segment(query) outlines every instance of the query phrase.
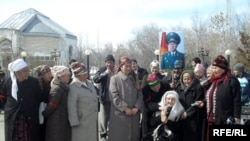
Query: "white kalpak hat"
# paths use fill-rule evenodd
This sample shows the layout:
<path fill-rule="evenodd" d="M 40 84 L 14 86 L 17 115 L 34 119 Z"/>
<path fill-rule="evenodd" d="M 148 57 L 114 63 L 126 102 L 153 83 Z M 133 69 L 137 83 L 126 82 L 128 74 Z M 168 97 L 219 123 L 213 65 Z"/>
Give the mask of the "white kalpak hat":
<path fill-rule="evenodd" d="M 10 71 L 10 75 L 12 82 L 12 97 L 16 99 L 17 101 L 17 93 L 18 89 L 16 79 L 16 77 L 14 73 L 15 72 L 19 71 L 26 67 L 27 67 L 27 63 L 22 59 L 18 59 L 8 64 L 8 70 Z"/>

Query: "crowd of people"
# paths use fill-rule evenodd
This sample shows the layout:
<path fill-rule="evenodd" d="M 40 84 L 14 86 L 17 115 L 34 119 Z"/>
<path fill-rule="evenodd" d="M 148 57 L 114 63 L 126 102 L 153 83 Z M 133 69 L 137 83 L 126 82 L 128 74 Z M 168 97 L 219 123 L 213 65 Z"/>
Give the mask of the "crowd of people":
<path fill-rule="evenodd" d="M 1 90 L 0 88 L 1 110 L 4 109 L 5 137 L 5 141 L 80 141 L 84 140 L 93 141 L 180 141 L 209 141 L 209 125 L 225 125 L 228 118 L 234 118 L 234 124 L 244 124 L 245 120 L 241 119 L 241 106 L 250 105 L 250 75 L 244 69 L 244 65 L 240 63 L 235 64 L 232 72 L 229 66 L 228 62 L 224 56 L 218 55 L 209 67 L 204 67 L 201 61 L 198 57 L 194 58 L 190 63 L 194 67 L 191 69 L 185 69 L 182 61 L 175 61 L 170 72 L 166 73 L 160 67 L 158 60 L 153 60 L 149 67 L 149 71 L 139 66 L 136 59 L 125 56 L 120 57 L 117 64 L 113 55 L 109 54 L 104 60 L 104 66 L 97 71 L 92 80 L 88 79 L 88 70 L 84 64 L 73 59 L 68 66 L 56 65 L 52 67 L 45 65 L 40 65 L 33 69 L 37 75 L 31 76 L 29 72 L 29 65 L 22 59 L 16 59 L 8 65 L 9 78 L 5 78 L 5 73 L 0 70 Z"/>

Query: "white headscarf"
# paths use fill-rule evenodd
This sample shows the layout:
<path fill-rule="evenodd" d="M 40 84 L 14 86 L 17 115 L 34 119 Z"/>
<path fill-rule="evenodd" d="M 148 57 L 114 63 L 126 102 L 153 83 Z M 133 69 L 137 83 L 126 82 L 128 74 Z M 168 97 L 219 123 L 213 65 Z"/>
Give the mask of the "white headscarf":
<path fill-rule="evenodd" d="M 175 99 L 175 103 L 172 108 L 169 114 L 168 119 L 169 120 L 174 121 L 179 118 L 180 118 L 180 117 L 184 111 L 184 107 L 182 105 L 179 100 L 179 97 L 177 92 L 173 90 L 165 92 L 159 104 L 160 106 L 164 107 L 166 103 L 166 97 L 169 96 L 174 97 Z"/>
<path fill-rule="evenodd" d="M 14 73 L 15 72 L 19 71 L 26 67 L 27 67 L 27 63 L 22 59 L 18 59 L 8 64 L 8 70 L 10 71 L 10 75 L 12 82 L 12 88 L 11 93 L 12 91 L 12 97 L 16 99 L 17 101 L 17 93 L 18 89 L 16 79 L 16 77 Z"/>

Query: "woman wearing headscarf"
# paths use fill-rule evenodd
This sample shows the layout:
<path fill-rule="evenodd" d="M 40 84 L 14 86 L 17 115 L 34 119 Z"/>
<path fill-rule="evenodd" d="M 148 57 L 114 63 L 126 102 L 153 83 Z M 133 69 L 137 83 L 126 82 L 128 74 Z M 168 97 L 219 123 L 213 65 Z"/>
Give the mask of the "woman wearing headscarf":
<path fill-rule="evenodd" d="M 98 119 L 98 96 L 95 88 L 91 81 L 87 79 L 88 77 L 88 72 L 86 67 L 82 64 L 78 62 L 75 62 L 71 64 L 71 68 L 73 75 L 73 79 L 69 86 L 68 107 L 69 119 L 72 131 L 72 141 L 82 141 L 83 139 L 87 141 L 97 141 L 98 139 L 98 131 L 97 127 Z"/>
<path fill-rule="evenodd" d="M 135 74 L 132 70 L 132 66 L 131 61 L 128 57 L 124 56 L 119 59 L 119 66 L 117 74 L 111 77 L 110 86 L 110 91 L 111 109 L 110 113 L 109 132 L 108 140 L 111 141 L 139 141 L 140 139 L 140 112 L 142 105 L 142 95 L 140 91 L 140 88 L 138 79 L 137 79 Z"/>
<path fill-rule="evenodd" d="M 10 77 L 7 81 L 4 87 L 4 93 L 6 97 L 4 120 L 5 118 L 5 141 L 40 141 L 41 136 L 40 136 L 39 113 L 39 105 L 41 101 L 41 90 L 38 79 L 33 77 L 29 76 L 29 69 L 26 62 L 22 59 L 18 59 L 8 64 L 8 69 L 10 72 Z"/>
<path fill-rule="evenodd" d="M 192 106 L 192 104 L 199 100 L 203 100 L 204 98 L 204 90 L 200 83 L 200 82 L 195 76 L 193 70 L 187 70 L 183 71 L 180 78 L 180 82 L 181 84 L 176 90 L 179 95 L 179 99 L 185 110 L 183 114 L 182 115 L 182 126 L 181 141 L 201 141 L 201 137 L 203 125 L 203 119 L 205 118 L 204 113 L 204 108 L 200 109 L 196 106 Z"/>
<path fill-rule="evenodd" d="M 235 124 L 240 124 L 241 108 L 241 107 L 240 84 L 236 77 L 232 75 L 230 70 L 229 65 L 225 57 L 221 55 L 220 55 L 215 58 L 215 59 L 212 65 L 213 73 L 210 80 L 210 86 L 206 92 L 205 100 L 204 101 L 200 101 L 196 102 L 199 103 L 199 107 L 203 107 L 206 103 L 206 110 L 208 123 L 208 127 L 209 129 L 209 125 L 220 125 L 227 124 L 226 122 L 228 118 L 232 118 L 235 122 Z M 207 141 L 209 141 L 208 134 L 207 136 Z"/>
<path fill-rule="evenodd" d="M 34 69 L 34 70 L 36 74 L 36 76 L 39 80 L 42 91 L 42 97 L 44 102 L 47 103 L 48 103 L 49 99 L 49 94 L 51 87 L 50 88 L 50 83 L 53 77 L 52 76 L 51 70 L 49 66 L 45 65 L 40 65 L 35 68 Z"/>
<path fill-rule="evenodd" d="M 180 131 L 181 127 L 180 120 L 182 115 L 184 111 L 184 107 L 182 105 L 179 100 L 179 96 L 177 92 L 173 90 L 171 90 L 166 92 L 165 92 L 161 99 L 161 100 L 159 103 L 160 108 L 159 108 L 161 111 L 161 122 L 165 124 L 165 128 L 166 128 L 171 131 L 169 135 L 168 133 L 166 138 L 166 136 L 161 139 L 165 139 L 168 141 L 178 141 L 180 136 Z M 156 137 L 160 138 L 162 138 L 158 135 L 162 133 L 160 133 L 155 130 L 153 135 L 155 139 Z M 165 132 L 165 130 L 162 131 Z M 161 134 L 164 135 L 166 134 Z"/>
<path fill-rule="evenodd" d="M 68 85 L 70 78 L 70 73 L 69 69 L 65 66 L 54 66 L 52 69 L 53 78 L 51 82 L 50 98 L 45 110 L 43 113 L 44 117 L 48 120 L 46 122 L 45 141 L 71 141 L 71 128 L 68 119 L 68 112 L 67 108 L 68 96 L 68 92 L 69 90 Z"/>
<path fill-rule="evenodd" d="M 43 118 L 42 112 L 45 108 L 48 103 L 49 99 L 49 95 L 51 87 L 50 88 L 51 79 L 52 81 L 52 76 L 51 69 L 46 65 L 40 65 L 35 68 L 34 67 L 35 74 L 36 72 L 36 77 L 37 77 L 40 83 L 40 85 L 42 92 L 42 103 L 40 103 L 39 112 L 39 116 L 41 127 L 41 135 L 42 141 L 46 140 L 45 139 L 46 119 Z"/>
<path fill-rule="evenodd" d="M 207 79 L 205 72 L 205 66 L 204 68 L 203 64 L 196 64 L 196 65 L 194 69 L 195 78 L 196 76 L 197 78 L 200 82 L 201 83 L 205 80 Z"/>

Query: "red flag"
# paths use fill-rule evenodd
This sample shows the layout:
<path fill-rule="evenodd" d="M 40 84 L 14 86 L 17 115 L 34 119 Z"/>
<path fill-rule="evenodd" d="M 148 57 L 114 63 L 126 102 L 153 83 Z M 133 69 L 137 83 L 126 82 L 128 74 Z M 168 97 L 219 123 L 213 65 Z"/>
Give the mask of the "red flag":
<path fill-rule="evenodd" d="M 168 46 L 166 40 L 166 32 L 162 32 L 161 44 L 160 49 L 160 59 L 161 57 L 164 53 L 168 52 Z"/>

